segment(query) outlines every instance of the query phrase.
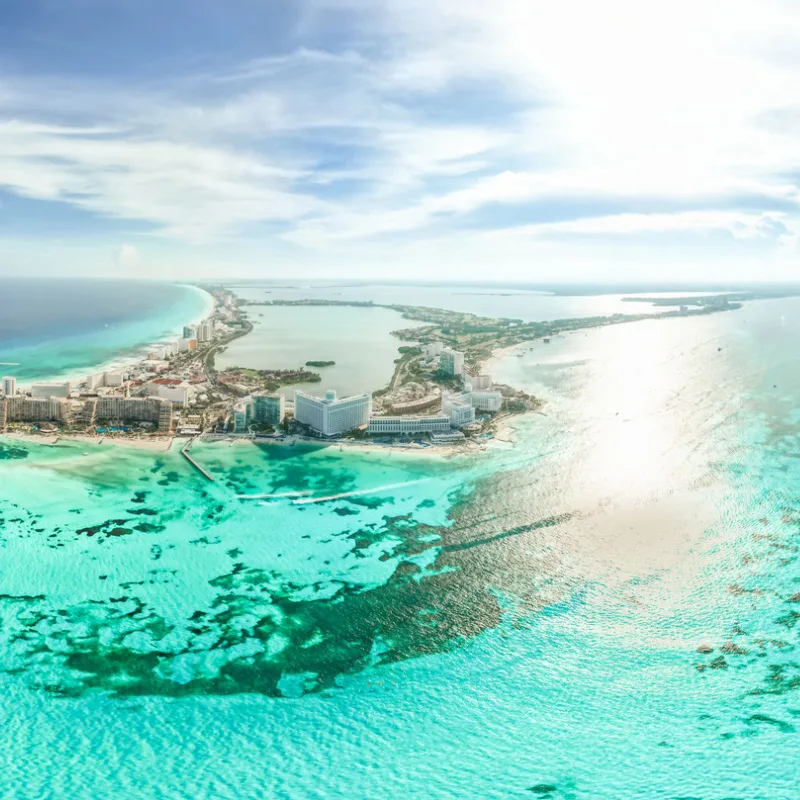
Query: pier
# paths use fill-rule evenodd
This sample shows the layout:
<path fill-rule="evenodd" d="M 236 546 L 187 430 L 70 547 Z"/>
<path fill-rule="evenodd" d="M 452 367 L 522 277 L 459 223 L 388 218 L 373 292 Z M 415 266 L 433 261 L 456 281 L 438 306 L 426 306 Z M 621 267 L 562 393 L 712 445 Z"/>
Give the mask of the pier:
<path fill-rule="evenodd" d="M 189 450 L 195 439 L 190 439 L 185 446 L 181 449 L 181 453 L 189 462 L 197 470 L 208 480 L 213 482 L 214 480 L 213 476 L 204 468 L 190 455 Z"/>

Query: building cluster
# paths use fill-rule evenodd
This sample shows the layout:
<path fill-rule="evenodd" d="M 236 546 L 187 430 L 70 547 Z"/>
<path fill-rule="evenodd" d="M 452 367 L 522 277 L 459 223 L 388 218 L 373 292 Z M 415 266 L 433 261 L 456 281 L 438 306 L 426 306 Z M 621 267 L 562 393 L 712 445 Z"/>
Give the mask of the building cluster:
<path fill-rule="evenodd" d="M 372 398 L 367 394 L 339 399 L 334 391 L 328 391 L 322 399 L 300 391 L 296 392 L 295 405 L 295 419 L 324 437 L 333 437 L 354 429 L 365 427 L 369 435 L 383 435 L 427 433 L 441 438 L 476 422 L 476 410 L 496 412 L 502 408 L 502 396 L 500 392 L 488 390 L 474 391 L 468 386 L 466 390 L 458 393 L 443 393 L 441 397 L 441 414 L 427 416 L 417 415 L 372 416 Z"/>
<path fill-rule="evenodd" d="M 84 426 L 142 424 L 169 432 L 177 424 L 179 431 L 201 433 L 202 421 L 199 415 L 189 413 L 189 405 L 205 397 L 200 393 L 206 377 L 192 374 L 198 370 L 191 360 L 170 364 L 171 356 L 211 340 L 217 331 L 228 328 L 225 315 L 236 315 L 231 304 L 218 305 L 213 319 L 184 327 L 182 338 L 150 353 L 147 359 L 125 372 L 109 371 L 89 376 L 75 388 L 68 382 L 45 382 L 33 384 L 27 393 L 19 392 L 14 376 L 2 377 L 0 401 L 0 428 L 15 422 L 50 423 Z M 372 397 L 368 393 L 341 398 L 332 390 L 319 397 L 299 390 L 295 392 L 293 413 L 295 421 L 323 437 L 334 437 L 356 429 L 365 430 L 369 435 L 426 434 L 439 441 L 462 437 L 461 429 L 476 422 L 476 412 L 499 412 L 503 402 L 501 392 L 492 389 L 492 376 L 466 374 L 464 353 L 445 346 L 442 342 L 433 342 L 425 346 L 424 362 L 443 376 L 456 378 L 463 388 L 454 392 L 440 391 L 394 403 L 386 407 L 391 415 L 374 415 Z M 231 414 L 234 433 L 249 433 L 256 426 L 279 427 L 286 417 L 286 398 L 278 393 L 254 392 L 236 403 Z M 182 408 L 178 418 L 174 410 Z"/>
<path fill-rule="evenodd" d="M 178 421 L 174 410 L 184 408 L 179 424 L 185 428 L 201 427 L 200 416 L 187 414 L 189 405 L 197 401 L 202 402 L 207 398 L 207 379 L 193 360 L 170 361 L 173 356 L 198 349 L 199 344 L 207 343 L 231 330 L 238 318 L 233 295 L 226 292 L 218 301 L 212 316 L 195 325 L 184 325 L 181 338 L 153 349 L 144 360 L 122 371 L 109 370 L 88 376 L 74 385 L 69 382 L 39 382 L 20 389 L 14 376 L 5 376 L 0 383 L 0 428 L 12 423 L 54 423 L 67 426 L 124 425 L 141 423 L 165 431 L 171 430 Z M 260 404 L 253 418 L 263 418 L 263 401 L 255 401 Z"/>
<path fill-rule="evenodd" d="M 133 398 L 116 395 L 81 397 L 76 398 L 56 396 L 43 397 L 21 394 L 9 394 L 0 399 L 0 429 L 13 422 L 54 423 L 69 425 L 83 424 L 89 426 L 99 424 L 120 425 L 139 423 L 151 424 L 160 431 L 172 430 L 173 411 L 171 402 L 157 398 Z"/>
<path fill-rule="evenodd" d="M 175 355 L 185 352 L 196 351 L 199 345 L 210 342 L 214 337 L 215 332 L 223 327 L 221 320 L 207 319 L 196 325 L 183 326 L 182 337 L 157 348 L 148 354 L 148 361 L 164 361 Z"/>
<path fill-rule="evenodd" d="M 447 347 L 440 341 L 434 341 L 424 346 L 424 354 L 428 367 L 438 367 L 439 372 L 445 377 L 463 377 L 465 369 L 465 356 L 463 352 Z"/>
<path fill-rule="evenodd" d="M 366 394 L 341 398 L 333 391 L 326 392 L 324 397 L 317 397 L 301 391 L 295 392 L 294 419 L 324 437 L 333 437 L 354 429 L 364 429 L 371 435 L 417 434 L 426 433 L 435 439 L 442 440 L 463 436 L 459 430 L 476 422 L 476 412 L 500 412 L 504 398 L 500 392 L 492 389 L 492 378 L 486 374 L 474 376 L 466 374 L 464 366 L 464 353 L 447 347 L 437 341 L 425 346 L 425 355 L 429 368 L 437 369 L 442 375 L 462 379 L 463 391 L 431 395 L 388 406 L 393 415 L 373 415 L 371 396 Z M 440 406 L 440 413 L 425 415 L 418 413 L 424 410 L 438 410 Z"/>
<path fill-rule="evenodd" d="M 171 431 L 173 424 L 173 402 L 169 398 L 157 396 L 129 397 L 130 388 L 124 373 L 109 371 L 89 376 L 76 388 L 69 381 L 32 383 L 25 393 L 18 389 L 15 376 L 2 377 L 0 403 L 0 429 L 12 423 L 53 423 L 66 426 L 122 425 L 143 423 L 163 431 Z"/>

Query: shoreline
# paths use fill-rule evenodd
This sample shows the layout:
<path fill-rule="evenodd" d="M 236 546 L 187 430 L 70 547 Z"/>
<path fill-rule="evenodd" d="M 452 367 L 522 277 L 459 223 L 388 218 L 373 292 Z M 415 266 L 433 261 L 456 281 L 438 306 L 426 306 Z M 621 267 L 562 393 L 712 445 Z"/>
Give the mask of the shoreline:
<path fill-rule="evenodd" d="M 171 449 L 175 436 L 168 436 L 156 437 L 145 439 L 129 439 L 87 434 L 40 434 L 9 432 L 0 432 L 0 442 L 4 439 L 15 440 L 39 445 L 80 444 L 91 446 L 120 446 L 156 452 L 165 452 Z"/>
<path fill-rule="evenodd" d="M 285 439 L 253 438 L 249 436 L 221 435 L 210 438 L 177 436 L 173 435 L 148 438 L 130 439 L 87 434 L 40 434 L 12 432 L 0 433 L 0 443 L 3 439 L 14 440 L 37 445 L 81 444 L 95 447 L 102 446 L 106 448 L 119 446 L 155 452 L 179 452 L 181 448 L 175 446 L 175 441 L 235 447 L 254 445 L 289 448 L 297 446 L 324 449 L 337 448 L 363 454 L 398 454 L 412 456 L 446 458 L 486 451 L 488 442 L 463 442 L 418 446 L 401 444 L 393 445 L 360 441 L 327 441 L 310 438 L 292 437 Z"/>
<path fill-rule="evenodd" d="M 151 350 L 165 345 L 169 341 L 182 333 L 182 327 L 187 324 L 194 324 L 196 320 L 192 319 L 175 325 L 165 339 L 131 345 L 131 351 L 126 355 L 120 354 L 98 364 L 88 366 L 80 372 L 70 372 L 54 373 L 29 380 L 25 383 L 18 383 L 19 388 L 24 389 L 35 383 L 60 382 L 80 383 L 85 380 L 87 375 L 92 375 L 106 372 L 123 371 L 134 368 L 147 360 L 146 355 Z M 216 308 L 216 303 L 212 294 L 201 287 L 193 284 L 176 282 L 175 285 L 190 289 L 196 294 L 205 295 L 205 306 L 198 320 L 204 319 L 212 314 Z"/>
<path fill-rule="evenodd" d="M 247 444 L 283 447 L 308 446 L 327 449 L 336 448 L 364 454 L 397 454 L 428 457 L 447 458 L 481 452 L 486 449 L 484 444 L 472 443 L 467 445 L 463 442 L 448 444 L 430 444 L 426 446 L 419 446 L 399 444 L 395 445 L 357 441 L 339 440 L 327 441 L 310 438 L 291 437 L 285 440 L 240 438 L 221 437 L 217 439 L 197 439 L 202 444 L 226 443 L 230 446 L 239 446 Z"/>

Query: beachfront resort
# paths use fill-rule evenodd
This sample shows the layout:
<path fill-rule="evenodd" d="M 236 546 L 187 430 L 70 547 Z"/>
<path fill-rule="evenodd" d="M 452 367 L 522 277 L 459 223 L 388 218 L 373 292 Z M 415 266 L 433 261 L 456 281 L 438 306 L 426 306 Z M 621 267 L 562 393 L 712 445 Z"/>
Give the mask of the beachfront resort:
<path fill-rule="evenodd" d="M 109 438 L 151 438 L 177 435 L 284 438 L 288 434 L 328 441 L 347 438 L 385 442 L 413 439 L 417 444 L 450 443 L 489 434 L 492 421 L 503 411 L 510 397 L 485 373 L 467 370 L 465 353 L 435 339 L 419 347 L 400 346 L 394 377 L 386 388 L 341 398 L 333 389 L 318 394 L 299 389 L 286 391 L 293 384 L 321 382 L 320 376 L 307 367 L 330 362 L 309 361 L 298 369 L 262 370 L 242 368 L 216 369 L 215 357 L 233 341 L 253 330 L 244 306 L 229 290 L 213 289 L 214 311 L 199 323 L 184 325 L 181 337 L 151 349 L 146 358 L 125 367 L 92 374 L 80 380 L 47 381 L 20 386 L 13 375 L 2 378 L 0 400 L 0 431 L 52 435 L 97 435 Z"/>

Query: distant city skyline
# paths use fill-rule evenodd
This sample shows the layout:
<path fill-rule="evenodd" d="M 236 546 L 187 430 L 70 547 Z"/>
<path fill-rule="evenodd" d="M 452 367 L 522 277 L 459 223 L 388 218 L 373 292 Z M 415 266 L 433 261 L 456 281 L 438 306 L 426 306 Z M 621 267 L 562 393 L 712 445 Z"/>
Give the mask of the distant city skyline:
<path fill-rule="evenodd" d="M 800 15 L 788 0 L 637 3 L 630 0 L 544 2 L 440 0 L 232 0 L 224 4 L 211 0 L 7 0 L 0 11 L 0 277 L 40 275 L 192 279 L 333 278 L 544 282 L 800 281 L 800 58 Z"/>

